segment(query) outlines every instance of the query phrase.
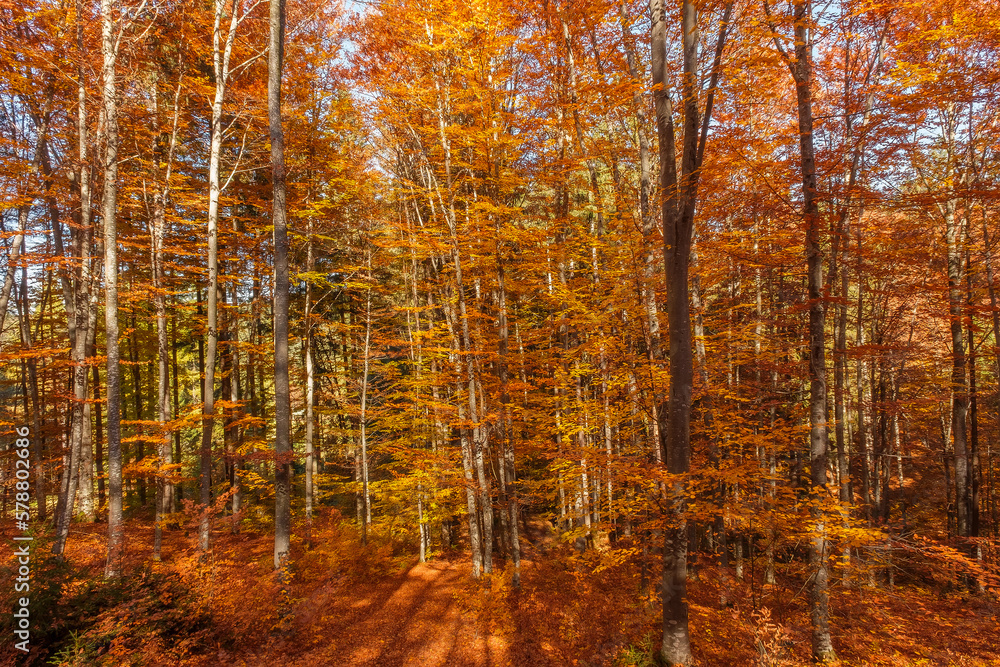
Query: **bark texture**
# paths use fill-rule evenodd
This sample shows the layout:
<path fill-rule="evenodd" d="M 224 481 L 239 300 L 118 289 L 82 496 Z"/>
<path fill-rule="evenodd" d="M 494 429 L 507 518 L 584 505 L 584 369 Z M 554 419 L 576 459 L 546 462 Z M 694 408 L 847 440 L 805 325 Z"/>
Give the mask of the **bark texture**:
<path fill-rule="evenodd" d="M 275 529 L 274 568 L 279 569 L 284 567 L 289 554 L 291 513 L 290 500 L 291 467 L 290 410 L 288 354 L 289 278 L 288 258 L 289 246 L 287 229 L 286 188 L 286 174 L 284 154 L 284 138 L 281 115 L 281 85 L 285 21 L 285 0 L 271 0 L 269 17 L 270 37 L 268 61 L 268 111 L 272 166 L 275 286 L 274 291 L 275 415 L 276 436 L 275 441 Z"/>

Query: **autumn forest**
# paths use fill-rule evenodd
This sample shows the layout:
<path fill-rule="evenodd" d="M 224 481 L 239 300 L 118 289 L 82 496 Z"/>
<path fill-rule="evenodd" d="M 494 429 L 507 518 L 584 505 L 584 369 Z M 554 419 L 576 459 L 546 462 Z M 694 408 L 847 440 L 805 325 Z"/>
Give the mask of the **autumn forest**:
<path fill-rule="evenodd" d="M 0 0 L 0 504 L 1 664 L 52 665 L 760 665 L 994 665 L 1000 657 L 1000 450 L 1000 6 L 989 0 L 463 0 Z"/>

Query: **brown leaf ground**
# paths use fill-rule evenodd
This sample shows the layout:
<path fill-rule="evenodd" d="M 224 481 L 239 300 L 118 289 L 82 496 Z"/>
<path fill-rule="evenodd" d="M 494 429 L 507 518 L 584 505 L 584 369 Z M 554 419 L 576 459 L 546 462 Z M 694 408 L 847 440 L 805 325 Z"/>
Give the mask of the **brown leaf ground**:
<path fill-rule="evenodd" d="M 212 646 L 202 645 L 184 660 L 165 662 L 153 655 L 136 654 L 100 664 L 161 664 L 314 667 L 443 667 L 648 665 L 658 621 L 654 606 L 641 602 L 639 569 L 633 560 L 593 572 L 608 557 L 590 551 L 582 557 L 558 542 L 536 521 L 525 549 L 521 590 L 512 590 L 506 570 L 474 583 L 467 554 L 451 553 L 421 564 L 404 548 L 378 536 L 362 547 L 352 526 L 331 516 L 314 522 L 308 546 L 303 538 L 293 540 L 293 572 L 284 590 L 271 571 L 273 539 L 263 531 L 234 534 L 223 528 L 214 533 L 212 557 L 199 565 L 192 532 L 173 530 L 166 534 L 163 562 L 152 567 L 183 574 L 212 614 Z M 831 603 L 834 640 L 844 665 L 955 665 L 964 667 L 1000 665 L 1000 629 L 996 601 L 909 586 L 834 588 Z M 722 581 L 714 567 L 701 567 L 690 586 L 692 640 L 699 666 L 808 664 L 809 629 L 805 595 L 800 580 L 780 578 L 776 587 L 734 581 L 727 589 L 727 605 L 721 604 Z M 98 578 L 104 561 L 104 525 L 75 527 L 68 546 L 69 559 L 84 572 Z M 129 522 L 125 568 L 147 563 L 153 530 L 148 522 Z M 5 540 L 3 561 L 10 562 L 10 540 Z M 11 664 L 9 644 L 2 659 Z"/>

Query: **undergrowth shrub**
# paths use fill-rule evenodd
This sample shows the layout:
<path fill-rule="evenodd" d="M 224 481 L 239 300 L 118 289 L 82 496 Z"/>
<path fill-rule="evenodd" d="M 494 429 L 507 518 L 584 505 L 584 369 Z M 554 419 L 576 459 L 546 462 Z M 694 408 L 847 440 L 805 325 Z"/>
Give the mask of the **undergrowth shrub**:
<path fill-rule="evenodd" d="M 144 568 L 124 576 L 106 580 L 87 579 L 65 601 L 66 634 L 51 663 L 62 666 L 92 665 L 163 664 L 182 658 L 205 644 L 210 631 L 210 616 L 194 588 L 178 574 L 173 572 L 157 572 Z"/>
<path fill-rule="evenodd" d="M 32 549 L 30 592 L 16 593 L 12 585 L 0 592 L 0 621 L 5 629 L 0 648 L 6 656 L 16 656 L 20 665 L 47 664 L 65 666 L 171 664 L 195 652 L 207 644 L 210 633 L 210 616 L 195 587 L 176 572 L 160 572 L 144 567 L 108 580 L 76 569 L 53 556 L 41 557 L 48 550 L 40 539 Z M 14 605 L 19 597 L 30 597 L 30 653 L 26 655 L 14 649 L 11 631 Z M 17 563 L 0 568 L 0 579 L 15 581 Z"/>
<path fill-rule="evenodd" d="M 641 641 L 635 644 L 631 644 L 621 650 L 615 659 L 614 663 L 615 667 L 654 667 L 656 664 L 654 656 L 654 643 L 652 634 L 646 634 Z"/>
<path fill-rule="evenodd" d="M 50 553 L 51 543 L 40 536 L 36 536 L 31 551 L 29 590 L 25 592 L 14 591 L 19 565 L 15 558 L 11 563 L 0 568 L 0 581 L 11 582 L 0 591 L 0 626 L 3 630 L 0 639 L 0 649 L 5 655 L 23 657 L 21 664 L 29 665 L 36 664 L 50 653 L 50 647 L 58 644 L 65 636 L 67 631 L 61 602 L 65 591 L 74 580 L 73 569 L 67 562 L 58 560 Z M 15 619 L 13 615 L 15 608 L 21 608 L 17 603 L 22 596 L 29 598 L 30 637 L 29 642 L 32 652 L 26 656 L 14 647 L 15 639 L 13 633 Z"/>
<path fill-rule="evenodd" d="M 750 623 L 753 635 L 754 647 L 757 653 L 757 667 L 784 667 L 794 664 L 788 657 L 785 647 L 789 640 L 787 632 L 777 621 L 773 619 L 771 610 L 765 606 L 751 611 L 750 616 Z"/>

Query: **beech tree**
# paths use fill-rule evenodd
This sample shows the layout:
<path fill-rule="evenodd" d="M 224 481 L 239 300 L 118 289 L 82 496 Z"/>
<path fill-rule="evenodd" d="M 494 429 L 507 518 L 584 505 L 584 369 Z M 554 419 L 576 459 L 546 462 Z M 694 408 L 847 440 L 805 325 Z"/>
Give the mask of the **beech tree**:
<path fill-rule="evenodd" d="M 826 367 L 826 309 L 823 297 L 823 256 L 821 248 L 821 229 L 815 149 L 813 140 L 811 2 L 795 2 L 791 8 L 794 40 L 794 57 L 788 53 L 777 34 L 773 43 L 789 66 L 796 88 L 800 162 L 802 181 L 803 213 L 807 270 L 807 293 L 809 302 L 810 472 L 814 493 L 822 493 L 826 490 L 828 467 L 827 455 L 828 445 Z M 813 628 L 812 643 L 814 657 L 821 662 L 831 662 L 837 658 L 831 642 L 829 627 L 826 523 L 821 510 L 817 508 L 815 533 L 811 542 L 811 615 Z M 764 5 L 770 16 L 769 4 Z"/>
<path fill-rule="evenodd" d="M 291 463 L 287 458 L 292 450 L 290 436 L 290 409 L 288 357 L 289 279 L 285 159 L 284 154 L 284 136 L 281 114 L 281 84 L 284 54 L 285 12 L 285 0 L 271 0 L 269 24 L 270 31 L 268 55 L 268 107 L 273 203 L 272 209 L 275 253 L 274 286 L 275 421 L 276 427 L 275 458 L 275 527 L 274 568 L 279 569 L 285 567 L 290 547 L 290 483 Z"/>
<path fill-rule="evenodd" d="M 666 530 L 663 554 L 663 640 L 661 654 L 666 664 L 691 664 L 693 660 L 690 647 L 686 593 L 688 537 L 684 511 L 686 493 L 683 475 L 689 471 L 691 458 L 690 417 L 693 398 L 693 358 L 688 278 L 700 170 L 711 120 L 711 114 L 721 57 L 724 50 L 732 9 L 732 3 L 726 5 L 715 50 L 716 54 L 702 118 L 699 109 L 700 78 L 698 60 L 699 39 L 698 8 L 695 3 L 683 2 L 681 6 L 683 69 L 681 88 L 683 127 L 680 169 L 678 173 L 672 102 L 667 82 L 666 45 L 666 10 L 661 0 L 650 0 L 653 91 L 655 100 L 660 163 L 660 189 L 667 297 L 670 374 L 669 397 L 660 408 L 660 447 L 669 472 L 677 477 L 672 489 L 673 512 Z"/>
<path fill-rule="evenodd" d="M 105 330 L 106 342 L 107 368 L 106 383 L 109 498 L 108 540 L 106 576 L 110 577 L 118 574 L 123 539 L 122 506 L 120 362 L 118 316 L 118 269 L 117 250 L 118 246 L 117 223 L 118 134 L 116 70 L 118 51 L 116 25 L 110 0 L 101 0 L 102 34 L 102 97 L 105 126 L 104 178 L 102 215 L 104 227 Z M 75 495 L 68 492 L 66 503 L 70 504 Z"/>

